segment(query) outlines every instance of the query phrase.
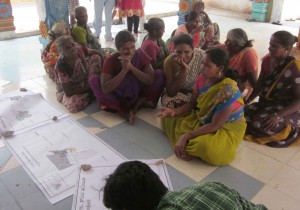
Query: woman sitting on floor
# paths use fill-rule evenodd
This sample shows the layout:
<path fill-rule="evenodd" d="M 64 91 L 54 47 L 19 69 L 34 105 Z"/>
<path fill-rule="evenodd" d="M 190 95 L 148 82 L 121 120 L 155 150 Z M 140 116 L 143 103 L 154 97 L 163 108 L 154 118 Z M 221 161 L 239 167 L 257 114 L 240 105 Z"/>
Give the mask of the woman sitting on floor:
<path fill-rule="evenodd" d="M 201 33 L 200 37 L 199 46 L 200 48 L 204 50 L 213 46 L 219 44 L 220 38 L 220 34 L 219 25 L 216 23 L 212 23 L 208 15 L 204 10 L 205 6 L 203 1 L 198 0 L 196 1 L 195 1 L 192 7 L 192 10 L 198 13 L 200 16 L 201 17 L 204 29 Z"/>
<path fill-rule="evenodd" d="M 248 124 L 245 139 L 251 141 L 261 144 L 265 144 L 272 147 L 286 147 L 298 141 L 299 141 L 300 111 L 300 61 L 289 54 L 297 38 L 295 37 L 287 31 L 278 31 L 271 36 L 269 49 L 269 53 L 262 59 L 261 72 L 257 84 L 254 89 L 247 102 L 252 101 L 255 97 L 259 95 L 259 101 L 246 106 L 245 113 Z"/>
<path fill-rule="evenodd" d="M 41 59 L 44 64 L 44 66 L 46 73 L 50 79 L 56 83 L 57 83 L 57 75 L 55 72 L 55 67 L 57 60 L 59 56 L 59 52 L 57 48 L 55 40 L 61 36 L 66 35 L 70 35 L 70 30 L 68 25 L 62 21 L 58 22 L 56 22 L 52 27 L 52 28 L 49 32 L 48 36 L 50 41 L 43 51 L 41 57 Z"/>
<path fill-rule="evenodd" d="M 165 43 L 162 39 L 162 37 L 165 31 L 165 25 L 163 20 L 159 18 L 150 18 L 147 24 L 146 22 L 144 25 L 145 31 L 146 29 L 148 33 L 145 37 L 142 43 L 141 48 L 142 49 L 150 56 L 152 60 L 151 64 L 154 69 L 161 69 L 163 70 L 164 61 L 169 54 L 170 54 L 168 49 Z"/>
<path fill-rule="evenodd" d="M 229 68 L 237 70 L 239 74 L 240 78 L 243 83 L 241 91 L 243 92 L 246 88 L 248 91 L 248 96 L 249 96 L 256 83 L 258 74 L 258 57 L 256 52 L 252 46 L 252 40 L 248 40 L 248 36 L 244 30 L 240 28 L 236 28 L 231 30 L 227 34 L 227 38 L 224 45 L 218 45 L 217 47 L 226 49 L 229 54 Z M 248 87 L 248 83 L 249 83 L 251 87 Z"/>
<path fill-rule="evenodd" d="M 201 63 L 204 53 L 204 51 L 198 48 L 194 49 L 193 40 L 190 34 L 180 34 L 173 38 L 174 42 L 175 52 L 167 57 L 164 63 L 164 71 L 166 82 L 166 90 L 162 96 L 161 102 L 163 106 L 167 107 L 174 108 L 178 107 L 190 101 L 193 91 L 195 82 L 201 71 Z"/>
<path fill-rule="evenodd" d="M 115 38 L 115 44 L 118 52 L 113 54 L 106 58 L 101 75 L 101 81 L 99 76 L 94 76 L 88 81 L 102 109 L 109 111 L 116 111 L 128 120 L 130 124 L 133 124 L 136 111 L 141 107 L 148 107 L 155 108 L 164 87 L 164 77 L 162 71 L 154 71 L 151 65 L 151 58 L 141 49 L 135 49 L 135 37 L 127 30 L 125 31 L 120 31 Z"/>
<path fill-rule="evenodd" d="M 57 46 L 60 52 L 60 56 L 57 62 L 56 69 L 57 76 L 58 80 L 57 85 L 57 100 L 66 106 L 67 110 L 71 112 L 78 112 L 82 110 L 88 106 L 91 102 L 92 92 L 88 84 L 88 78 L 92 75 L 96 74 L 100 74 L 102 61 L 100 56 L 95 53 L 100 53 L 95 50 L 90 50 L 81 46 L 76 44 L 73 40 L 71 36 L 62 36 L 56 40 Z M 86 56 L 90 56 L 87 60 Z"/>
<path fill-rule="evenodd" d="M 193 156 L 201 158 L 204 161 L 213 165 L 225 165 L 231 162 L 235 157 L 236 151 L 243 138 L 246 128 L 246 124 L 243 112 L 243 104 L 242 95 L 235 81 L 229 78 L 225 78 L 223 74 L 227 70 L 228 60 L 228 55 L 224 50 L 216 48 L 207 50 L 202 62 L 202 75 L 198 77 L 191 100 L 181 107 L 175 109 L 167 108 L 163 108 L 157 117 L 162 118 L 162 127 L 168 136 L 177 157 L 183 160 L 190 160 Z"/>
<path fill-rule="evenodd" d="M 202 21 L 201 20 L 200 16 L 197 12 L 193 11 L 191 11 L 191 12 L 186 15 L 185 14 L 185 19 L 186 23 L 179 26 L 176 30 L 174 36 L 178 35 L 179 34 L 190 34 L 193 38 L 193 44 L 194 48 L 197 48 L 199 45 L 200 37 L 200 33 L 203 29 Z M 170 46 L 172 52 L 174 50 L 174 46 L 172 40 Z"/>

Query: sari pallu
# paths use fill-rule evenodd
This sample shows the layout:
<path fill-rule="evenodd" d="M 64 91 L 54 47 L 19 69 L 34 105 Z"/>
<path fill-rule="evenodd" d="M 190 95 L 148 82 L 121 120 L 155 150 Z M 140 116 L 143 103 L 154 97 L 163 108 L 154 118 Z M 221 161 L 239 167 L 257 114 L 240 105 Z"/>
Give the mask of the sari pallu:
<path fill-rule="evenodd" d="M 290 105 L 293 101 L 293 89 L 292 91 L 293 84 L 300 82 L 300 61 L 291 56 L 286 58 L 283 63 L 274 68 L 274 70 L 265 77 L 263 86 L 259 101 L 249 105 L 245 108 L 245 112 L 248 125 L 245 138 L 247 140 L 261 144 L 265 144 L 272 147 L 286 147 L 299 141 L 300 110 L 282 118 L 275 129 L 270 130 L 266 130 L 263 124 L 267 117 L 281 110 Z"/>
<path fill-rule="evenodd" d="M 233 80 L 227 78 L 222 81 L 209 88 L 200 88 L 196 109 L 186 114 L 174 117 L 166 118 L 162 119 L 162 127 L 169 139 L 173 148 L 178 140 L 183 134 L 197 129 L 206 124 L 210 123 L 214 114 L 224 109 L 230 105 L 236 103 L 242 106 L 243 102 L 241 95 L 236 84 Z M 243 114 L 243 108 L 240 108 L 230 116 L 221 128 L 214 133 L 210 133 L 195 137 L 189 141 L 186 149 L 189 155 L 201 158 L 204 161 L 213 165 L 225 165 L 232 161 L 235 157 L 237 147 L 242 142 L 246 127 L 246 123 Z"/>

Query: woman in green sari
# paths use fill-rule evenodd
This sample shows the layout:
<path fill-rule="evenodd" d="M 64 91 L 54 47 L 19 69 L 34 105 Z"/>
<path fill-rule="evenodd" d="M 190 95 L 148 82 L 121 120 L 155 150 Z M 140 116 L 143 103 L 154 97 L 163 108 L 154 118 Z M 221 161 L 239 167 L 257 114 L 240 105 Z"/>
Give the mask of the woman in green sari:
<path fill-rule="evenodd" d="M 244 104 L 241 93 L 235 81 L 224 76 L 226 70 L 226 75 L 228 75 L 227 64 L 228 66 L 228 55 L 224 50 L 215 48 L 207 51 L 202 62 L 202 74 L 197 79 L 192 97 L 189 103 L 175 109 L 167 108 L 163 108 L 157 116 L 162 119 L 162 127 L 169 139 L 177 157 L 183 160 L 189 160 L 193 157 L 199 157 L 204 161 L 213 165 L 225 165 L 232 161 L 235 157 L 236 151 L 243 138 L 246 128 L 246 123 L 244 118 L 243 109 Z"/>

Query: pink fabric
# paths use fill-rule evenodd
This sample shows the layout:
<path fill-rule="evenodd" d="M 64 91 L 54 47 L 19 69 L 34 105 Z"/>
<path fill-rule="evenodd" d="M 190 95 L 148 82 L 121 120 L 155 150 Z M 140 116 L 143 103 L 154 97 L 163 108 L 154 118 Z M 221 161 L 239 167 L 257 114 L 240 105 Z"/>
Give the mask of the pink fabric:
<path fill-rule="evenodd" d="M 145 51 L 152 60 L 152 61 L 157 59 L 156 58 L 159 54 L 160 53 L 160 49 L 156 42 L 156 41 L 148 39 L 144 41 L 143 42 L 141 48 L 142 49 Z"/>
<path fill-rule="evenodd" d="M 189 34 L 187 28 L 185 24 L 180 25 L 178 28 L 177 28 L 175 32 L 175 36 L 181 33 Z M 196 48 L 199 46 L 200 36 L 200 32 L 194 35 L 193 34 L 194 46 Z"/>

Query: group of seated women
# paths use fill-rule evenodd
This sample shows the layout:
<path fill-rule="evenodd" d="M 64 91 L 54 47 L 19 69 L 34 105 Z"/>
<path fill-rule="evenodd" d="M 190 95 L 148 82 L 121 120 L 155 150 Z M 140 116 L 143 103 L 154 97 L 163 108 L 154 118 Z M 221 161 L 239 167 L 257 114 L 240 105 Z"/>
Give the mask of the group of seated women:
<path fill-rule="evenodd" d="M 233 29 L 228 32 L 225 44 L 212 47 L 205 51 L 195 45 L 195 39 L 189 32 L 176 34 L 172 40 L 174 51 L 170 53 L 162 38 L 165 27 L 163 20 L 158 18 L 152 18 L 145 24 L 145 28 L 148 32 L 143 41 L 141 48 L 136 49 L 134 35 L 125 30 L 118 33 L 115 38 L 115 44 L 117 51 L 105 58 L 103 68 L 101 57 L 94 51 L 81 45 L 75 44 L 71 37 L 63 35 L 55 42 L 60 52 L 55 69 L 55 73 L 57 77 L 58 99 L 72 112 L 80 111 L 87 106 L 91 99 L 93 93 L 102 110 L 117 112 L 133 125 L 136 112 L 142 107 L 155 108 L 161 98 L 162 108 L 157 117 L 162 120 L 162 128 L 168 136 L 177 157 L 183 160 L 189 160 L 193 157 L 198 157 L 208 163 L 215 165 L 226 165 L 235 158 L 236 151 L 243 138 L 257 143 L 275 147 L 285 147 L 296 143 L 299 139 L 300 111 L 300 61 L 289 55 L 296 38 L 290 33 L 286 31 L 279 31 L 271 35 L 269 53 L 263 59 L 261 72 L 258 81 L 258 60 L 257 55 L 245 31 L 239 28 Z M 245 97 L 241 92 L 250 85 L 253 90 Z M 250 104 L 258 96 L 258 102 Z"/>

